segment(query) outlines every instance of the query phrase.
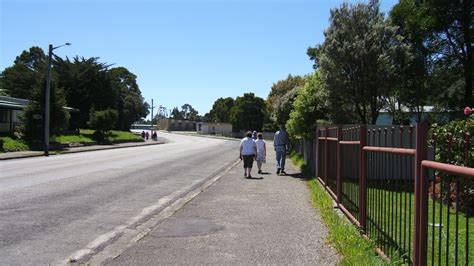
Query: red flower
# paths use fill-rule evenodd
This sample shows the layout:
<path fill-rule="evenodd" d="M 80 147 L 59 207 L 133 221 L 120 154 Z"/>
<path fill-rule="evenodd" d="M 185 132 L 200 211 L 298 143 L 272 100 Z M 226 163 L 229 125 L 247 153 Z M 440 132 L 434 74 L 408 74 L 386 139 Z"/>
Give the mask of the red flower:
<path fill-rule="evenodd" d="M 466 116 L 471 114 L 472 113 L 472 109 L 469 107 L 465 107 L 464 112 L 464 113 Z"/>

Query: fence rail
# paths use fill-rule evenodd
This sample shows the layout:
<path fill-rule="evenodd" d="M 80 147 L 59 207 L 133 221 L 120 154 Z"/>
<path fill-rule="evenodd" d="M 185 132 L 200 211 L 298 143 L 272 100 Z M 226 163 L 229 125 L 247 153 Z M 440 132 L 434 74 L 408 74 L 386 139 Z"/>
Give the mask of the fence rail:
<path fill-rule="evenodd" d="M 374 240 L 382 255 L 416 265 L 442 265 L 468 265 L 474 263 L 474 237 L 469 235 L 474 224 L 474 168 L 469 167 L 472 163 L 469 157 L 471 147 L 469 135 L 464 136 L 464 146 L 465 159 L 463 165 L 454 165 L 453 161 L 443 162 L 434 161 L 438 142 L 452 140 L 437 140 L 433 137 L 428 147 L 428 128 L 426 124 L 419 124 L 415 127 L 409 126 L 380 127 L 363 125 L 326 127 L 318 130 L 312 146 L 305 142 L 298 146 L 300 153 L 315 153 L 310 156 L 305 156 L 307 163 L 312 166 L 319 180 L 336 202 L 341 211 L 368 237 Z"/>

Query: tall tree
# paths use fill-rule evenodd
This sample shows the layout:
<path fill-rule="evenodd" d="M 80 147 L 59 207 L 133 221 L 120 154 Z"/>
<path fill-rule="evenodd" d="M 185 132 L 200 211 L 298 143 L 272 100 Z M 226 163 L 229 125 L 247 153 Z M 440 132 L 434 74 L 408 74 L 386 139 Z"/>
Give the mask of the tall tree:
<path fill-rule="evenodd" d="M 40 47 L 33 46 L 28 50 L 23 52 L 18 56 L 16 58 L 13 65 L 5 69 L 0 76 L 3 88 L 6 94 L 12 97 L 27 99 L 31 99 L 33 95 L 33 90 L 35 86 L 39 86 L 38 82 L 40 82 L 42 77 L 46 76 L 47 58 L 44 52 Z"/>
<path fill-rule="evenodd" d="M 328 92 L 324 86 L 319 72 L 316 72 L 308 77 L 305 84 L 294 101 L 293 105 L 293 109 L 290 114 L 290 117 L 286 125 L 289 135 L 296 137 L 310 138 L 313 136 L 317 120 L 328 120 L 328 115 L 327 108 Z"/>
<path fill-rule="evenodd" d="M 308 51 L 309 56 L 315 55 L 315 65 L 319 67 L 323 78 L 329 92 L 329 101 L 332 114 L 338 112 L 350 115 L 345 117 L 340 117 L 338 122 L 354 122 L 375 124 L 380 110 L 384 105 L 383 99 L 396 82 L 395 67 L 396 63 L 393 55 L 399 48 L 400 43 L 396 31 L 396 27 L 391 26 L 379 9 L 379 1 L 372 0 L 367 4 L 360 3 L 353 5 L 345 3 L 339 7 L 331 10 L 330 21 L 330 26 L 325 32 L 325 39 L 324 43 Z M 351 115 L 356 114 L 357 120 L 353 121 Z"/>
<path fill-rule="evenodd" d="M 218 98 L 214 103 L 211 110 L 210 111 L 208 117 L 205 118 L 210 120 L 208 121 L 217 122 L 230 122 L 230 111 L 231 109 L 234 105 L 234 99 L 230 97 L 226 97 L 228 98 Z"/>
<path fill-rule="evenodd" d="M 47 62 L 47 58 L 42 49 L 34 46 L 27 51 L 23 51 L 15 60 L 13 66 L 6 68 L 3 72 L 1 78 L 2 87 L 6 95 L 19 98 L 29 99 L 30 101 L 21 118 L 24 123 L 24 128 L 23 133 L 26 139 L 32 142 L 42 142 L 44 134 L 45 96 L 46 78 Z M 65 110 L 66 103 L 63 90 L 58 85 L 58 79 L 56 74 L 53 70 L 51 77 L 50 92 L 50 132 L 54 134 L 59 130 L 66 128 L 69 120 L 69 115 Z"/>
<path fill-rule="evenodd" d="M 409 0 L 402 0 L 391 10 L 391 16 L 395 24 L 399 26 L 404 36 L 417 51 L 416 55 L 426 68 L 427 85 L 432 93 L 432 98 L 438 106 L 447 109 L 461 109 L 466 105 L 470 106 L 474 105 L 472 92 L 473 60 L 472 50 L 473 42 L 474 24 L 473 20 L 474 0 L 427 0 L 423 1 Z M 422 75 L 420 80 L 424 80 Z"/>
<path fill-rule="evenodd" d="M 235 131 L 244 130 L 256 130 L 260 131 L 262 129 L 265 116 L 265 110 L 267 107 L 265 102 L 261 97 L 256 97 L 254 93 L 244 93 L 244 95 L 236 98 L 235 103 L 231 110 L 230 115 L 230 121 Z"/>
<path fill-rule="evenodd" d="M 194 109 L 191 105 L 186 103 L 181 108 L 182 117 L 185 119 L 190 120 L 196 120 L 198 115 L 198 111 Z"/>
<path fill-rule="evenodd" d="M 277 124 L 284 124 L 288 118 L 290 110 L 287 107 L 291 106 L 291 103 L 294 98 L 298 89 L 294 88 L 299 88 L 303 86 L 305 82 L 304 78 L 300 76 L 292 76 L 290 73 L 287 78 L 283 80 L 280 80 L 272 85 L 271 90 L 267 98 L 268 107 L 269 107 L 268 113 L 270 114 L 270 118 Z M 290 103 L 283 107 L 288 101 L 290 99 Z M 281 111 L 286 109 L 286 113 Z M 285 98 L 284 102 L 281 98 Z"/>
<path fill-rule="evenodd" d="M 129 130 L 131 124 L 148 115 L 149 111 L 136 81 L 136 76 L 127 69 L 123 67 L 117 67 L 109 70 L 108 72 L 113 88 L 118 93 L 117 111 L 118 115 L 117 122 L 117 128 L 121 130 Z"/>
<path fill-rule="evenodd" d="M 171 118 L 180 120 L 184 119 L 183 114 L 178 108 L 179 107 L 174 107 L 171 112 L 170 116 Z"/>
<path fill-rule="evenodd" d="M 76 123 L 75 127 L 88 127 L 89 115 L 89 110 L 93 107 L 98 111 L 110 108 L 117 109 L 118 105 L 118 92 L 113 88 L 110 76 L 107 72 L 109 65 L 98 62 L 98 58 L 92 58 L 86 59 L 82 57 L 75 57 L 72 61 L 67 58 L 64 60 L 55 56 L 55 69 L 58 74 L 59 80 L 59 86 L 64 88 L 68 105 L 80 110 L 78 117 L 71 121 Z"/>

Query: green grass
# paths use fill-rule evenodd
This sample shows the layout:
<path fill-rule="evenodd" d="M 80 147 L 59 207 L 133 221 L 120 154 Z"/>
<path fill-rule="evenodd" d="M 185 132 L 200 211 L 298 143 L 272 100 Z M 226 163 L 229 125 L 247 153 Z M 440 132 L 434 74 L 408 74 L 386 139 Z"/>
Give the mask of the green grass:
<path fill-rule="evenodd" d="M 136 135 L 130 132 L 112 130 L 108 132 L 107 139 L 112 142 L 114 141 L 127 140 L 142 140 L 141 136 Z M 91 138 L 95 130 L 87 129 L 80 129 L 80 134 L 86 137 Z"/>
<path fill-rule="evenodd" d="M 61 135 L 55 137 L 54 140 L 62 144 L 73 143 L 84 143 L 93 142 L 95 141 L 91 138 L 83 135 Z"/>
<path fill-rule="evenodd" d="M 367 212 L 369 221 L 367 221 L 369 237 L 377 243 L 383 243 L 383 240 L 377 240 L 378 232 L 374 226 L 370 223 L 370 219 L 384 232 L 390 236 L 392 240 L 403 246 L 403 239 L 406 235 L 407 242 L 410 236 L 411 244 L 413 240 L 414 226 L 414 196 L 413 192 L 389 190 L 386 188 L 393 186 L 385 181 L 377 183 L 373 181 L 369 183 Z M 449 259 L 448 264 L 454 264 L 454 256 L 456 248 L 455 239 L 457 234 L 458 240 L 458 265 L 465 265 L 466 227 L 467 222 L 469 222 L 469 232 L 474 231 L 474 217 L 471 217 L 467 220 L 464 213 L 459 212 L 458 221 L 458 230 L 456 233 L 456 223 L 455 208 L 444 203 L 439 200 L 434 201 L 429 198 L 428 213 L 428 226 L 427 255 L 428 263 L 433 256 L 436 265 L 438 262 L 438 255 L 441 259 L 441 264 L 446 265 L 446 242 L 449 237 Z M 345 192 L 358 189 L 358 184 L 346 182 L 342 184 Z M 469 257 L 470 262 L 474 261 L 474 252 L 471 251 L 474 246 L 474 236 L 469 237 L 469 246 L 470 250 Z M 403 255 L 398 253 L 392 248 L 388 248 L 385 252 L 392 257 Z M 450 214 L 449 219 L 449 232 L 447 232 L 447 226 L 448 222 L 447 215 L 448 206 Z M 434 255 L 432 254 L 433 248 L 432 242 L 433 238 L 434 231 Z M 442 224 L 441 229 L 437 226 L 432 226 L 432 224 Z M 441 220 L 439 216 L 440 205 L 442 211 Z M 408 243 L 405 243 L 406 247 L 405 253 L 408 253 Z M 441 242 L 441 253 L 439 250 L 439 242 Z M 410 256 L 414 256 L 412 249 Z M 409 248 L 413 249 L 413 243 Z M 441 237 L 438 235 L 441 230 Z M 408 186 L 413 186 L 412 182 Z M 402 229 L 400 237 L 400 228 Z M 357 212 L 353 215 L 357 216 Z M 433 212 L 433 205 L 435 208 Z"/>
<path fill-rule="evenodd" d="M 141 136 L 136 135 L 130 132 L 112 130 L 112 131 L 109 132 L 109 140 L 113 141 L 116 140 L 142 140 Z"/>
<path fill-rule="evenodd" d="M 29 150 L 29 147 L 27 143 L 23 141 L 19 140 L 16 140 L 10 137 L 6 136 L 2 137 L 0 137 L 0 138 L 3 142 L 3 147 L 0 147 L 0 151 L 3 152 L 7 152 L 24 151 Z"/>
<path fill-rule="evenodd" d="M 339 265 L 386 265 L 388 263 L 378 256 L 375 251 L 375 245 L 372 241 L 363 239 L 356 227 L 343 217 L 339 216 L 333 209 L 333 203 L 332 199 L 316 179 L 312 178 L 307 181 L 307 184 L 311 192 L 312 200 L 313 205 L 318 209 L 324 222 L 327 226 L 329 230 L 328 240 L 335 248 L 342 257 Z M 292 152 L 291 157 L 294 163 L 302 169 L 303 174 L 308 174 L 309 170 L 300 156 Z"/>

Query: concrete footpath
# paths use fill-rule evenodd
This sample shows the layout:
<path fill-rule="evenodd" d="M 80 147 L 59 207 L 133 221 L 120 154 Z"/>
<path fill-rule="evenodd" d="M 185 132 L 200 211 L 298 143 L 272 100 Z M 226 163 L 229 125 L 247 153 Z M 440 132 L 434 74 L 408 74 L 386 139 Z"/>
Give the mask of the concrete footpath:
<path fill-rule="evenodd" d="M 245 179 L 243 175 L 243 167 L 241 162 L 225 173 L 211 186 L 193 199 L 171 216 L 157 225 L 146 235 L 127 249 L 120 256 L 104 261 L 109 265 L 141 265 L 172 264 L 176 265 L 229 264 L 268 264 L 317 265 L 335 265 L 339 260 L 339 256 L 334 249 L 326 243 L 327 229 L 318 214 L 311 204 L 309 191 L 304 181 L 299 178 L 299 172 L 287 158 L 286 176 L 276 176 L 273 147 L 267 141 L 267 163 L 263 165 L 264 174 L 257 174 L 256 163 L 252 171 L 253 179 Z"/>

